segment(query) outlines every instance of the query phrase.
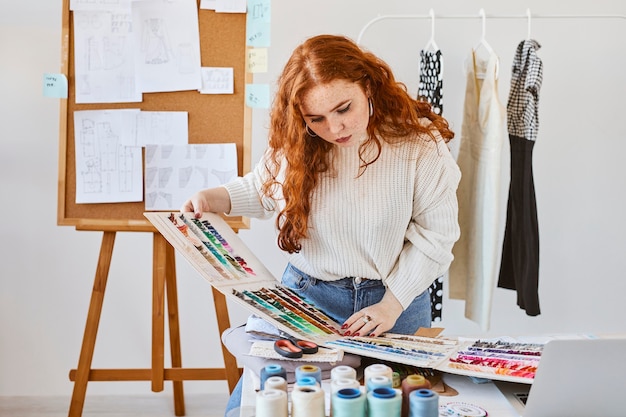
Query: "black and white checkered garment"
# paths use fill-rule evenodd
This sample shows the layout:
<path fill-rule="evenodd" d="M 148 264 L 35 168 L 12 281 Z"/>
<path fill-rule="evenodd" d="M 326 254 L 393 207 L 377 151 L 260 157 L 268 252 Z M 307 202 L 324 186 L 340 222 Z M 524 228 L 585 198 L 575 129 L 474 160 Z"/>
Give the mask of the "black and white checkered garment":
<path fill-rule="evenodd" d="M 538 110 L 539 104 L 539 92 L 542 84 L 543 64 L 536 52 L 541 46 L 536 40 L 528 39 L 518 43 L 513 62 L 511 80 L 511 86 L 507 106 L 507 122 L 509 134 L 529 140 L 536 140 L 539 124 Z"/>

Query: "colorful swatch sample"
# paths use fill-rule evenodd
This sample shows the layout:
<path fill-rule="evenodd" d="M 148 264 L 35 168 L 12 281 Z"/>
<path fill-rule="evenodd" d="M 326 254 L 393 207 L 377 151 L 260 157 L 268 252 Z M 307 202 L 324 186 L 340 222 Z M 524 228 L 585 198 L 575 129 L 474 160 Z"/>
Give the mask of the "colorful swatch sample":
<path fill-rule="evenodd" d="M 464 349 L 460 350 L 449 359 L 448 367 L 455 369 L 459 369 L 471 371 L 489 375 L 500 375 L 532 379 L 535 375 L 543 347 L 543 344 L 520 343 L 513 343 L 500 341 L 492 342 L 478 340 Z"/>

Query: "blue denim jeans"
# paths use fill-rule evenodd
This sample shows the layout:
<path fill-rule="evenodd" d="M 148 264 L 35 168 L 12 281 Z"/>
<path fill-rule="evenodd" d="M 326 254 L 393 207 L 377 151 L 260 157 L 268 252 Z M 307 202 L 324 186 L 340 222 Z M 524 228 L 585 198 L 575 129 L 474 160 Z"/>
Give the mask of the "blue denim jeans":
<path fill-rule="evenodd" d="M 382 281 L 348 277 L 332 282 L 322 281 L 306 274 L 296 268 L 292 264 L 288 264 L 282 276 L 282 285 L 290 289 L 323 311 L 337 322 L 341 324 L 354 313 L 370 305 L 378 303 L 383 297 L 386 290 Z M 401 334 L 413 334 L 421 327 L 431 327 L 431 318 L 430 293 L 426 290 L 414 299 L 412 303 L 405 309 L 389 332 Z M 242 393 L 242 379 L 240 379 L 230 396 L 226 409 L 225 417 L 229 417 L 233 415 L 232 411 L 240 406 Z"/>
<path fill-rule="evenodd" d="M 372 280 L 352 277 L 348 277 L 335 281 L 322 281 L 306 274 L 296 268 L 289 263 L 282 277 L 282 285 L 292 290 L 324 312 L 340 324 L 357 311 L 381 301 L 385 293 L 386 289 L 381 280 Z M 413 334 L 421 327 L 431 327 L 431 311 L 429 291 L 425 291 L 415 299 L 399 317 L 395 325 L 389 332 L 401 334 Z"/>

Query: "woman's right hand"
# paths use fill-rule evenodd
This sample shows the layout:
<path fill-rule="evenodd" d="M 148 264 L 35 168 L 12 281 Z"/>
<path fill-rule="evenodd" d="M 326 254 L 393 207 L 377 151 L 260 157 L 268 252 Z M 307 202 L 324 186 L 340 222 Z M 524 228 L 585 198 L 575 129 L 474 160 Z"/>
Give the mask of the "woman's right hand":
<path fill-rule="evenodd" d="M 218 187 L 214 188 L 206 189 L 197 192 L 190 198 L 184 202 L 180 209 L 181 212 L 193 212 L 196 218 L 201 218 L 204 212 L 229 213 L 231 208 L 230 196 L 227 190 L 223 187 Z"/>

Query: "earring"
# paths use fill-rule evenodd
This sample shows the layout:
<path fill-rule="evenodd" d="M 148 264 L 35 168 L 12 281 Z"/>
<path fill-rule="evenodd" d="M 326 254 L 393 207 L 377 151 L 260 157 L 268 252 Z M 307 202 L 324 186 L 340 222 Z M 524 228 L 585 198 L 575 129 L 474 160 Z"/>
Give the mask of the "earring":
<path fill-rule="evenodd" d="M 313 132 L 306 123 L 305 125 L 305 129 L 308 135 L 313 138 L 319 136 Z"/>
<path fill-rule="evenodd" d="M 368 98 L 369 106 L 369 116 L 372 117 L 374 112 L 373 104 L 371 98 Z"/>

